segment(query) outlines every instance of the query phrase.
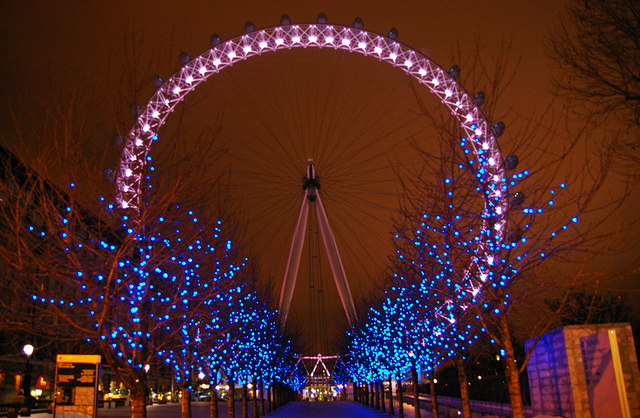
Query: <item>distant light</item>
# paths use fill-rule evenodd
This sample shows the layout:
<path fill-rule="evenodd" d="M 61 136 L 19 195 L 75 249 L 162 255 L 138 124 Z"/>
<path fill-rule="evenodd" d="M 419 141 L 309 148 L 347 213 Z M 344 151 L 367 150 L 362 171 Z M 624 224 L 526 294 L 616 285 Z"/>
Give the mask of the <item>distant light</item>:
<path fill-rule="evenodd" d="M 22 350 L 24 354 L 28 357 L 29 357 L 33 354 L 34 350 L 34 346 L 30 344 L 25 344 L 27 345 L 24 345 Z"/>

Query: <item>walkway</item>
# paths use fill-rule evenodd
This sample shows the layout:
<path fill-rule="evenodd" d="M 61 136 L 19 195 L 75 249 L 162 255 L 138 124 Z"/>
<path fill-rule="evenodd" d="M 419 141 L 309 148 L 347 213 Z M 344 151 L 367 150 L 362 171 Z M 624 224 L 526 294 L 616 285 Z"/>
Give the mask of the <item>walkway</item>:
<path fill-rule="evenodd" d="M 341 402 L 290 402 L 277 410 L 265 415 L 265 417 L 276 418 L 337 418 L 341 417 L 356 418 L 372 418 L 391 417 L 388 413 L 381 412 L 351 401 Z M 181 414 L 180 404 L 167 404 L 165 405 L 152 405 L 147 408 L 147 418 L 179 418 Z M 118 418 L 129 417 L 131 412 L 129 407 L 113 409 L 99 409 L 98 418 Z M 193 402 L 192 407 L 192 418 L 210 418 L 209 402 Z M 219 418 L 228 418 L 226 403 L 220 403 Z M 414 418 L 413 407 L 405 404 L 405 418 Z M 51 418 L 52 414 L 42 413 L 34 413 L 30 417 L 39 418 Z M 235 417 L 241 417 L 242 405 L 237 401 Z M 421 418 L 431 418 L 431 414 L 423 410 Z M 398 413 L 396 403 L 395 417 Z M 248 417 L 252 417 L 251 408 Z"/>
<path fill-rule="evenodd" d="M 265 415 L 268 417 L 276 417 L 280 418 L 291 417 L 318 418 L 334 418 L 341 417 L 356 418 L 391 417 L 388 413 L 384 413 L 352 401 L 345 401 L 341 402 L 291 402 L 270 414 Z M 405 418 L 414 418 L 413 408 L 405 404 L 404 413 L 405 411 Z M 431 418 L 431 414 L 425 415 L 424 409 L 420 418 Z M 398 413 L 396 404 L 395 414 Z"/>

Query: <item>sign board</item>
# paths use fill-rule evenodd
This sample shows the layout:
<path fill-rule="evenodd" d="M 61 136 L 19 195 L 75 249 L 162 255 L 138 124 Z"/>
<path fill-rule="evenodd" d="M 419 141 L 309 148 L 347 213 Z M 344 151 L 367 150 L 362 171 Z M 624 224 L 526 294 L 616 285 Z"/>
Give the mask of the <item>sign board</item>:
<path fill-rule="evenodd" d="M 54 417 L 93 418 L 97 417 L 97 397 L 101 357 L 97 355 L 57 355 L 56 365 L 54 409 L 53 413 Z"/>
<path fill-rule="evenodd" d="M 592 418 L 630 418 L 630 414 L 627 399 L 616 334 L 614 330 L 610 330 L 580 338 L 580 342 L 587 390 Z"/>

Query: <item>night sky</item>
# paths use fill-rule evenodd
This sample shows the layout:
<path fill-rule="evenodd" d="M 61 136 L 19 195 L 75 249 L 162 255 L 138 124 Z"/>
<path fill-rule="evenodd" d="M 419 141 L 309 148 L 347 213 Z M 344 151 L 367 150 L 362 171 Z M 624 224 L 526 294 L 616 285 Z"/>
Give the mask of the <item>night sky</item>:
<path fill-rule="evenodd" d="M 209 47 L 210 36 L 216 32 L 223 40 L 242 34 L 247 20 L 259 28 L 277 25 L 282 14 L 287 13 L 294 24 L 312 22 L 323 11 L 331 24 L 351 25 L 355 17 L 361 17 L 367 30 L 383 34 L 397 27 L 400 41 L 425 54 L 446 69 L 480 49 L 489 61 L 510 43 L 514 77 L 498 103 L 494 118 L 507 121 L 504 150 L 509 148 L 509 123 L 543 112 L 552 99 L 551 78 L 556 66 L 545 54 L 545 42 L 566 5 L 561 1 L 351 1 L 304 2 L 282 1 L 162 1 L 54 2 L 0 1 L 0 45 L 4 64 L 0 68 L 0 123 L 3 142 L 28 160 L 41 145 L 32 139 L 16 140 L 14 120 L 25 125 L 43 118 L 43 110 L 75 100 L 78 116 L 87 122 L 86 153 L 91 159 L 108 151 L 104 168 L 114 168 L 118 158 L 110 140 L 116 132 L 125 133 L 133 120 L 128 112 L 131 101 L 143 105 L 153 92 L 152 75 L 165 79 L 179 67 L 179 52 L 184 51 L 195 57 Z M 231 201 L 237 215 L 247 227 L 245 239 L 251 243 L 251 255 L 257 259 L 277 298 L 291 237 L 302 198 L 301 184 L 307 157 L 315 158 L 322 185 L 322 197 L 340 248 L 357 305 L 374 289 L 391 247 L 389 243 L 392 210 L 397 206 L 397 183 L 394 171 L 412 168 L 417 161 L 406 142 L 430 136 L 425 121 L 416 116 L 416 105 L 407 78 L 374 60 L 317 50 L 278 53 L 241 63 L 212 79 L 173 115 L 165 130 L 165 137 L 177 140 L 161 149 L 176 151 L 187 168 L 200 152 L 194 145 L 174 146 L 185 138 L 215 138 L 212 154 L 224 149 L 223 158 L 203 157 L 234 191 Z M 308 279 L 302 277 L 308 262 L 304 261 L 290 318 L 310 335 L 308 323 Z M 614 257 L 600 257 L 587 270 L 619 274 L 620 268 L 639 265 L 632 252 L 625 255 L 625 263 Z M 324 276 L 328 323 L 344 324 L 344 317 L 330 276 Z M 616 222 L 630 218 L 638 202 L 634 197 L 616 217 Z M 628 280 L 608 283 L 609 287 L 637 291 L 638 287 Z M 615 239 L 623 241 L 634 234 L 628 231 Z M 608 186 L 615 191 L 620 187 L 617 179 Z M 281 139 L 282 149 L 278 150 L 273 138 Z M 470 91 L 487 87 L 467 85 Z M 325 351 L 336 349 L 331 340 Z M 329 326 L 330 333 L 341 327 Z"/>

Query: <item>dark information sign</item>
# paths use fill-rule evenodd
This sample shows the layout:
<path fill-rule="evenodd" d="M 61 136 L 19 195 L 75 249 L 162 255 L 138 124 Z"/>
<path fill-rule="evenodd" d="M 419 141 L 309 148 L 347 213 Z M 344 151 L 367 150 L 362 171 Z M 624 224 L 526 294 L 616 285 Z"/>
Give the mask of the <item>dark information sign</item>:
<path fill-rule="evenodd" d="M 59 363 L 58 366 L 57 383 L 59 387 L 70 387 L 86 386 L 91 387 L 95 386 L 97 378 L 97 364 L 85 363 Z"/>

